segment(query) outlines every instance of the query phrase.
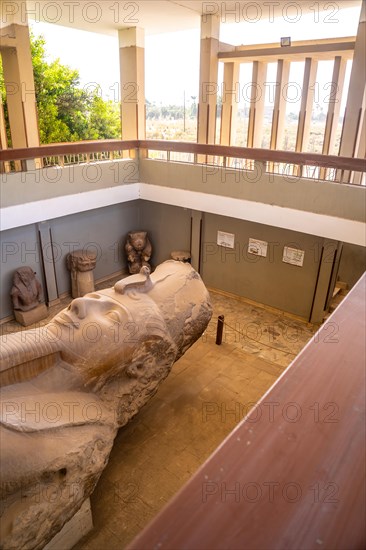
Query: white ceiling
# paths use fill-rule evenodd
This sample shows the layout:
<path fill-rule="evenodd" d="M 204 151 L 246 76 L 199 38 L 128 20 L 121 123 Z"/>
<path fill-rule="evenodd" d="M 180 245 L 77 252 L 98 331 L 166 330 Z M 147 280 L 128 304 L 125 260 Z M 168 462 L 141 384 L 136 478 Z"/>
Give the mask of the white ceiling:
<path fill-rule="evenodd" d="M 307 13 L 317 5 L 327 8 L 329 17 L 332 15 L 332 7 L 341 9 L 357 6 L 361 6 L 362 0 L 338 0 L 332 3 L 324 1 L 316 2 L 312 0 L 298 0 L 294 2 L 287 0 L 226 1 L 206 2 L 194 0 L 139 0 L 135 1 L 115 0 L 77 0 L 73 1 L 59 0 L 55 1 L 43 0 L 13 0 L 12 4 L 20 8 L 14 16 L 14 22 L 24 22 L 24 11 L 27 10 L 30 19 L 47 22 L 100 33 L 113 34 L 119 29 L 137 26 L 145 29 L 147 35 L 188 29 L 199 28 L 201 15 L 213 11 L 217 12 L 220 16 L 222 24 L 235 22 L 235 8 L 240 21 L 259 18 L 263 21 L 271 17 L 283 17 L 283 9 L 288 17 L 296 17 L 296 13 Z"/>

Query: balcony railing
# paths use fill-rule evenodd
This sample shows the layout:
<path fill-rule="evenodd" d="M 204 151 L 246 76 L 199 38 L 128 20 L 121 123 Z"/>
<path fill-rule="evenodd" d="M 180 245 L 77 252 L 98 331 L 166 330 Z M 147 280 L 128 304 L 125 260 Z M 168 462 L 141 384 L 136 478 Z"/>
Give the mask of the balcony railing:
<path fill-rule="evenodd" d="M 6 173 L 16 171 L 24 171 L 28 169 L 27 161 L 34 161 L 32 168 L 86 163 L 134 157 L 136 153 L 145 158 L 165 160 L 169 162 L 177 162 L 206 164 L 233 170 L 258 171 L 269 174 L 280 175 L 286 178 L 308 178 L 313 180 L 366 186 L 366 163 L 365 159 L 297 152 L 228 146 L 157 140 L 106 140 L 98 141 L 53 144 L 30 148 L 0 150 L 0 171 Z"/>

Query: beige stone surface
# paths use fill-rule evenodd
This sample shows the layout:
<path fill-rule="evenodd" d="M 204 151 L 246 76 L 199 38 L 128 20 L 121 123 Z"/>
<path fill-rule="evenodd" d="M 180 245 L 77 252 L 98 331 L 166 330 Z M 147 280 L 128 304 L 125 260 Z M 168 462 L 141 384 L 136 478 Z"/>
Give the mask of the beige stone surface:
<path fill-rule="evenodd" d="M 169 373 L 173 364 L 200 336 L 209 322 L 212 312 L 208 293 L 200 277 L 190 265 L 170 260 L 159 266 L 151 276 L 152 287 L 148 292 L 128 291 L 123 294 L 110 287 L 74 300 L 45 326 L 16 334 L 3 336 L 1 372 L 2 376 L 2 412 L 0 420 L 2 461 L 1 476 L 2 519 L 1 524 L 1 546 L 4 550 L 12 548 L 41 549 L 76 512 L 93 490 L 107 462 L 118 428 L 126 424 L 156 392 L 160 383 Z"/>
<path fill-rule="evenodd" d="M 43 550 L 69 550 L 80 540 L 81 536 L 85 536 L 92 530 L 93 526 L 91 507 L 90 503 L 90 499 L 87 499 L 72 519 L 67 522 L 56 536 L 45 546 Z"/>

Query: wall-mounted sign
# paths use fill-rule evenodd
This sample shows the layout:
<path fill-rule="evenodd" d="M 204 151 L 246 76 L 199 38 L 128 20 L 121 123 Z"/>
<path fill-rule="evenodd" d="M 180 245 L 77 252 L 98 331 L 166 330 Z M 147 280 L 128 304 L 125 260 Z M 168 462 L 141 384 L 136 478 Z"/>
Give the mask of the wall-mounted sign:
<path fill-rule="evenodd" d="M 295 249 L 290 247 L 284 247 L 283 256 L 283 262 L 287 263 L 301 267 L 303 266 L 305 251 L 299 249 Z"/>
<path fill-rule="evenodd" d="M 234 234 L 228 233 L 222 231 L 218 231 L 217 234 L 217 244 L 220 246 L 233 249 L 234 248 L 235 236 Z"/>
<path fill-rule="evenodd" d="M 248 253 L 256 255 L 265 257 L 267 256 L 268 242 L 263 241 L 251 238 L 249 240 L 248 249 Z"/>

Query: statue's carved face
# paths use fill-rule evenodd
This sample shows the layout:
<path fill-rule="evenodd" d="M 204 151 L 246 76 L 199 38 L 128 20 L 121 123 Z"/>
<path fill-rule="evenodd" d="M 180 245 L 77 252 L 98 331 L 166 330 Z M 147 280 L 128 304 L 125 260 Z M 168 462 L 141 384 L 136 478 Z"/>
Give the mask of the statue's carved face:
<path fill-rule="evenodd" d="M 78 357 L 77 362 L 90 362 L 95 366 L 103 364 L 107 368 L 116 362 L 126 351 L 129 346 L 137 341 L 131 337 L 138 332 L 138 327 L 133 327 L 133 322 L 126 306 L 109 296 L 99 292 L 95 292 L 73 300 L 69 306 L 53 318 L 53 331 L 64 343 L 66 348 Z"/>
<path fill-rule="evenodd" d="M 145 232 L 136 232 L 132 233 L 129 233 L 129 239 L 132 245 L 136 250 L 141 251 L 145 248 L 147 241 L 147 233 Z"/>
<path fill-rule="evenodd" d="M 128 364 L 134 352 L 146 338 L 157 335 L 166 330 L 165 323 L 156 305 L 150 298 L 143 296 L 138 300 L 117 293 L 112 289 L 87 294 L 83 297 L 74 299 L 68 307 L 55 316 L 49 329 L 53 337 L 61 342 L 68 361 L 81 368 L 86 377 L 101 376 L 122 363 Z"/>

